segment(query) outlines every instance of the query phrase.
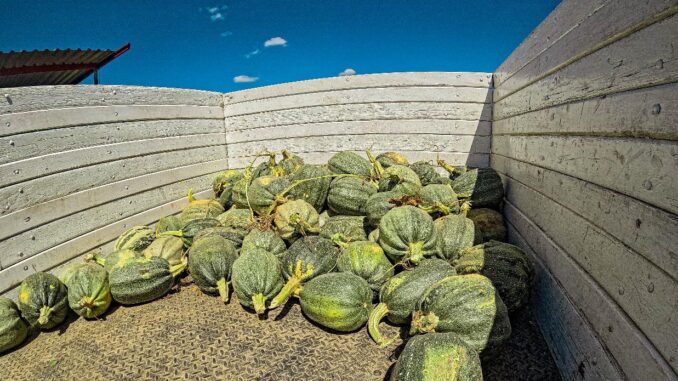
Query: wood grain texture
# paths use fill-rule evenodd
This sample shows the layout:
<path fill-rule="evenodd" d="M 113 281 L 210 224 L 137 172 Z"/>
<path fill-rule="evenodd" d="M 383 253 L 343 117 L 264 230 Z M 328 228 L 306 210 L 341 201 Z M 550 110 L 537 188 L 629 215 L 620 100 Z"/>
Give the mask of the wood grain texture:
<path fill-rule="evenodd" d="M 678 308 L 678 283 L 647 260 L 564 206 L 552 200 L 511 178 L 502 175 L 507 189 L 506 198 L 558 245 L 585 271 L 591 275 L 596 281 L 625 312 L 650 340 L 675 370 L 678 366 L 678 347 L 674 346 L 678 339 L 678 323 L 675 319 Z"/>
<path fill-rule="evenodd" d="M 549 107 L 560 104 L 633 89 L 678 81 L 678 59 L 674 43 L 675 32 L 678 28 L 678 16 L 674 16 L 652 25 L 614 43 L 590 54 L 552 74 L 531 84 L 520 91 L 502 98 L 505 94 L 500 87 L 494 90 L 495 103 L 494 108 L 494 120 L 500 120 L 517 114 Z"/>
<path fill-rule="evenodd" d="M 314 136 L 334 136 L 364 134 L 423 134 L 438 134 L 461 135 L 490 136 L 492 124 L 488 121 L 436 120 L 383 120 L 361 121 L 329 122 L 255 128 L 227 132 L 227 140 L 229 144 L 255 141 Z"/>
<path fill-rule="evenodd" d="M 678 123 L 678 83 L 669 84 L 617 93 L 529 112 L 493 122 L 492 127 L 493 135 L 565 135 L 633 137 L 672 140 L 678 140 L 678 131 L 675 127 Z"/>
<path fill-rule="evenodd" d="M 678 187 L 678 142 L 640 139 L 583 137 L 535 136 L 494 136 L 492 143 L 492 152 L 504 156 L 530 163 L 575 177 L 641 200 L 674 214 L 678 214 L 678 197 L 675 191 Z"/>
<path fill-rule="evenodd" d="M 76 238 L 53 247 L 20 263 L 18 263 L 0 271 L 0 294 L 18 285 L 24 278 L 33 273 L 51 269 L 71 259 L 79 256 L 106 243 L 114 240 L 127 229 L 133 226 L 151 224 L 163 216 L 179 212 L 187 203 L 186 196 L 158 206 L 147 209 L 140 213 L 90 231 Z M 212 192 L 211 191 L 197 192 L 196 196 L 204 196 Z"/>
<path fill-rule="evenodd" d="M 591 375 L 590 369 L 597 366 L 600 356 L 585 357 L 578 362 L 575 360 L 582 357 L 580 348 L 591 348 L 596 346 L 578 344 L 588 342 L 594 337 L 602 342 L 604 347 L 613 355 L 623 374 L 628 380 L 676 380 L 676 374 L 623 310 L 610 297 L 591 276 L 585 271 L 560 247 L 511 203 L 507 202 L 504 208 L 510 242 L 519 246 L 538 259 L 537 265 L 541 264 L 550 271 L 558 286 L 562 288 L 594 332 L 583 330 L 575 324 L 561 326 L 569 329 L 563 332 L 559 327 L 558 320 L 561 315 L 543 313 L 542 304 L 551 305 L 551 301 L 545 295 L 535 312 L 541 321 L 540 326 L 549 340 L 549 347 L 563 353 L 554 357 L 565 359 L 558 365 L 565 380 L 579 380 L 579 363 L 584 363 L 584 375 Z M 537 296 L 542 291 L 539 279 L 535 289 Z M 547 330 L 555 330 L 550 335 Z M 567 336 L 560 339 L 559 335 Z"/>
<path fill-rule="evenodd" d="M 462 87 L 431 87 L 413 86 L 411 87 L 385 87 L 342 90 L 330 90 L 326 91 L 282 96 L 232 104 L 227 104 L 224 109 L 226 117 L 278 110 L 292 109 L 301 107 L 324 106 L 359 103 L 408 102 L 449 102 L 472 103 L 492 103 L 492 90 L 488 88 Z"/>
<path fill-rule="evenodd" d="M 84 85 L 58 85 L 56 86 L 40 86 L 9 88 L 3 89 L 3 94 L 9 95 L 9 102 L 5 97 L 0 104 L 0 114 L 23 112 L 37 110 L 75 107 L 125 105 L 182 105 L 221 106 L 222 100 L 222 94 L 213 92 L 168 88 L 129 86 L 120 86 L 100 85 L 96 86 Z"/>
<path fill-rule="evenodd" d="M 226 125 L 227 131 L 242 130 L 253 128 L 304 124 L 310 123 L 349 121 L 408 119 L 437 119 L 466 120 L 475 121 L 480 120 L 487 121 L 491 119 L 491 105 L 487 104 L 465 103 L 400 102 L 391 103 L 374 103 L 307 107 L 287 110 L 267 112 L 231 117 L 227 118 Z"/>
<path fill-rule="evenodd" d="M 312 93 L 328 91 L 362 88 L 387 87 L 432 86 L 455 87 L 471 87 L 486 88 L 491 87 L 492 73 L 456 72 L 406 72 L 402 73 L 388 73 L 326 78 L 288 83 L 279 85 L 267 86 L 224 94 L 224 100 L 226 104 L 230 104 L 261 99 L 277 97 L 295 94 Z"/>
<path fill-rule="evenodd" d="M 69 194 L 63 197 L 40 203 L 18 211 L 0 217 L 0 240 L 4 239 L 62 217 L 134 194 L 160 187 L 186 179 L 227 169 L 229 162 L 225 159 L 199 163 L 155 172 Z"/>
<path fill-rule="evenodd" d="M 659 18 L 664 17 L 666 12 L 678 4 L 677 0 L 648 0 L 646 1 L 609 1 L 596 7 L 593 1 L 585 5 L 580 0 L 580 8 L 577 12 L 595 7 L 586 17 L 565 33 L 558 38 L 546 49 L 529 61 L 512 75 L 500 81 L 497 85 L 500 89 L 495 98 L 496 102 L 521 89 L 571 61 L 592 52 L 656 21 L 655 14 Z"/>
<path fill-rule="evenodd" d="M 491 160 L 493 168 L 551 199 L 556 200 L 597 227 L 605 231 L 648 260 L 675 280 L 678 280 L 678 234 L 678 217 L 651 206 L 638 200 L 582 180 L 540 167 L 498 155 L 492 155 Z"/>

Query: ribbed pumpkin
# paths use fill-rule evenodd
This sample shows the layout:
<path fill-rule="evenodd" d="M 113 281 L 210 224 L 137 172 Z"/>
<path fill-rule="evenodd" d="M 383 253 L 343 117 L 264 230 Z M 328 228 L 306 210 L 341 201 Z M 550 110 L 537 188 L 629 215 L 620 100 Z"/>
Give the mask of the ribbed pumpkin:
<path fill-rule="evenodd" d="M 17 306 L 12 300 L 4 297 L 0 297 L 0 354 L 18 346 L 25 340 L 28 334 L 28 327 L 26 323 L 21 317 Z"/>
<path fill-rule="evenodd" d="M 210 294 L 219 294 L 223 302 L 227 303 L 229 299 L 228 284 L 231 278 L 232 266 L 237 257 L 236 249 L 231 241 L 218 235 L 209 235 L 195 240 L 189 252 L 188 267 L 194 282 L 203 292 Z"/>
<path fill-rule="evenodd" d="M 240 171 L 231 169 L 218 173 L 213 182 L 213 192 L 219 203 L 225 208 L 230 207 L 232 203 L 232 193 L 234 185 L 245 176 Z"/>
<path fill-rule="evenodd" d="M 495 210 L 487 208 L 480 208 L 476 209 L 474 208 L 468 212 L 467 217 L 473 221 L 477 229 L 479 229 L 482 235 L 484 243 L 492 240 L 506 242 L 507 231 L 502 214 Z"/>
<path fill-rule="evenodd" d="M 375 306 L 369 315 L 368 331 L 373 340 L 381 346 L 388 346 L 394 339 L 385 340 L 382 336 L 378 327 L 381 320 L 385 317 L 393 324 L 404 324 L 408 323 L 412 313 L 415 309 L 418 301 L 427 289 L 432 285 L 448 276 L 457 275 L 454 269 L 448 262 L 435 258 L 423 260 L 417 267 L 401 272 L 386 281 L 380 290 L 379 297 L 380 303 Z"/>
<path fill-rule="evenodd" d="M 372 226 L 378 226 L 381 219 L 388 211 L 400 205 L 398 200 L 402 199 L 405 194 L 397 191 L 390 191 L 386 192 L 379 192 L 374 194 L 367 199 L 365 206 L 365 210 L 368 223 Z"/>
<path fill-rule="evenodd" d="M 421 187 L 421 182 L 417 174 L 408 167 L 403 165 L 394 165 L 385 169 L 380 178 L 379 183 L 379 192 L 394 191 L 401 192 L 410 195 L 415 195 Z"/>
<path fill-rule="evenodd" d="M 212 227 L 208 227 L 199 231 L 193 238 L 193 241 L 197 240 L 203 237 L 215 235 L 222 237 L 231 241 L 235 247 L 241 247 L 245 234 L 246 236 L 247 231 L 231 227 L 217 226 Z"/>
<path fill-rule="evenodd" d="M 245 193 L 245 187 L 235 186 L 233 192 L 233 202 L 238 208 L 247 209 L 251 209 L 259 215 L 268 215 L 274 210 L 276 205 L 282 202 L 283 191 L 291 184 L 287 177 L 268 176 L 264 176 L 255 179 L 247 188 Z"/>
<path fill-rule="evenodd" d="M 171 215 L 165 216 L 159 219 L 155 226 L 155 231 L 156 237 L 165 232 L 170 231 L 179 231 L 183 226 L 181 220 L 178 216 Z"/>
<path fill-rule="evenodd" d="M 261 249 L 252 249 L 240 255 L 233 264 L 232 269 L 232 283 L 234 291 L 239 301 L 243 306 L 254 309 L 258 315 L 262 315 L 265 311 L 269 300 L 280 292 L 283 286 L 283 279 L 281 273 L 281 266 L 279 261 L 273 254 Z"/>
<path fill-rule="evenodd" d="M 319 221 L 319 215 L 315 208 L 310 204 L 303 200 L 293 200 L 278 206 L 275 211 L 274 216 L 274 222 L 276 230 L 280 237 L 286 240 L 292 240 L 301 235 L 316 233 L 320 232 Z"/>
<path fill-rule="evenodd" d="M 250 181 L 257 178 L 265 176 L 277 175 L 276 173 L 278 169 L 275 159 L 275 154 L 272 153 L 267 156 L 270 156 L 268 160 L 259 164 L 253 169 L 251 170 L 250 177 Z"/>
<path fill-rule="evenodd" d="M 18 301 L 18 307 L 21 312 L 22 316 L 31 326 L 35 326 L 41 329 L 50 329 L 63 322 L 68 313 L 68 307 L 67 288 L 57 277 L 51 274 L 42 272 L 38 272 L 28 276 L 20 285 Z"/>
<path fill-rule="evenodd" d="M 483 379 L 480 359 L 477 352 L 468 346 L 453 333 L 432 333 L 416 336 L 408 340 L 403 351 L 400 355 L 391 375 L 390 381 L 422 381 L 426 380 L 455 381 L 477 381 Z"/>
<path fill-rule="evenodd" d="M 373 230 L 368 234 L 368 240 L 372 242 L 378 243 L 379 234 L 379 230 L 378 228 Z"/>
<path fill-rule="evenodd" d="M 423 187 L 430 184 L 437 184 L 441 182 L 440 179 L 442 177 L 436 170 L 435 166 L 425 161 L 419 161 L 410 165 L 409 168 L 416 173 L 420 180 Z"/>
<path fill-rule="evenodd" d="M 320 231 L 320 236 L 329 239 L 338 239 L 344 242 L 360 241 L 364 241 L 367 239 L 365 231 L 365 216 L 351 216 L 337 215 L 329 218 Z"/>
<path fill-rule="evenodd" d="M 185 207 L 182 210 L 179 217 L 184 226 L 190 222 L 197 219 L 213 218 L 224 212 L 223 206 L 216 200 L 210 199 L 205 199 L 197 200 L 193 198 L 192 190 L 189 190 L 188 198 L 189 204 Z"/>
<path fill-rule="evenodd" d="M 394 268 L 384 253 L 383 249 L 376 243 L 363 240 L 341 244 L 341 253 L 337 260 L 337 269 L 341 272 L 350 272 L 366 280 L 370 287 L 374 291 L 378 291 L 385 281 L 386 281 L 394 275 Z"/>
<path fill-rule="evenodd" d="M 195 236 L 196 236 L 206 229 L 217 227 L 221 225 L 219 220 L 210 216 L 209 218 L 201 218 L 192 220 L 182 227 L 181 231 L 179 232 L 178 236 L 182 238 L 184 242 L 185 246 L 190 247 Z M 163 234 L 169 234 L 172 232 L 167 232 Z"/>
<path fill-rule="evenodd" d="M 384 250 L 387 256 L 394 262 L 399 262 L 408 261 L 416 264 L 424 258 L 432 256 L 438 253 L 436 232 L 433 220 L 430 215 L 414 206 L 401 206 L 393 209 L 386 213 L 379 224 L 379 244 Z"/>
<path fill-rule="evenodd" d="M 383 168 L 387 168 L 396 165 L 400 165 L 405 166 L 409 165 L 407 158 L 401 154 L 397 152 L 390 151 L 388 152 L 384 152 L 376 156 L 376 160 L 380 163 Z"/>
<path fill-rule="evenodd" d="M 438 243 L 439 257 L 449 260 L 455 260 L 463 249 L 469 248 L 474 245 L 475 229 L 473 221 L 461 215 L 449 215 L 437 219 L 434 223 L 438 238 Z"/>
<path fill-rule="evenodd" d="M 330 273 L 321 275 L 307 282 L 302 289 L 299 296 L 302 311 L 311 320 L 325 327 L 342 332 L 351 332 L 360 328 L 366 323 L 371 306 L 372 291 L 364 279 L 351 273 L 342 272 L 340 273 Z"/>
<path fill-rule="evenodd" d="M 377 193 L 378 188 L 377 184 L 367 179 L 352 177 L 341 177 L 334 179 L 331 183 L 327 200 L 329 209 L 337 214 L 346 215 L 366 215 L 365 205 L 367 201 L 373 194 Z"/>
<path fill-rule="evenodd" d="M 155 231 L 149 227 L 145 226 L 135 226 L 122 233 L 114 244 L 113 250 L 117 251 L 119 250 L 130 249 L 139 252 L 143 251 L 148 245 L 150 245 L 155 238 Z"/>
<path fill-rule="evenodd" d="M 218 216 L 217 219 L 221 225 L 221 226 L 225 227 L 232 228 L 242 233 L 242 237 L 244 238 L 253 222 L 252 215 L 248 209 L 240 209 L 233 207 L 232 208 Z"/>
<path fill-rule="evenodd" d="M 420 202 L 419 207 L 430 214 L 439 214 L 448 215 L 451 213 L 457 213 L 459 210 L 459 202 L 456 194 L 450 185 L 438 184 L 431 184 L 420 188 L 420 189 L 417 195 Z"/>
<path fill-rule="evenodd" d="M 300 199 L 305 201 L 312 205 L 320 213 L 325 205 L 329 190 L 330 184 L 332 180 L 332 174 L 325 166 L 311 165 L 304 165 L 291 176 L 291 181 L 297 184 L 288 192 L 288 197 L 292 199 Z"/>
<path fill-rule="evenodd" d="M 504 193 L 503 186 L 501 179 L 494 169 L 490 168 L 478 168 L 476 169 L 471 169 L 458 176 L 453 182 L 452 186 L 459 197 L 469 199 L 474 208 L 481 208 L 486 207 L 496 209 L 502 201 Z"/>
<path fill-rule="evenodd" d="M 141 257 L 129 261 L 120 266 L 111 270 L 109 274 L 109 280 L 112 297 L 118 302 L 125 305 L 130 305 L 148 302 L 159 298 L 165 295 L 172 288 L 174 281 L 170 269 L 170 265 L 166 259 L 157 257 L 149 258 Z"/>
<path fill-rule="evenodd" d="M 138 252 L 128 249 L 114 251 L 103 257 L 98 254 L 90 254 L 84 259 L 87 261 L 93 261 L 100 265 L 104 267 L 106 271 L 110 273 L 112 269 L 117 267 L 121 267 L 127 262 L 141 256 Z M 68 274 L 67 276 L 65 271 L 62 275 L 62 279 L 67 280 Z"/>
<path fill-rule="evenodd" d="M 341 174 L 352 174 L 367 178 L 373 176 L 373 166 L 368 160 L 353 152 L 347 151 L 342 151 L 332 156 L 327 163 L 329 169 L 332 173 Z"/>
<path fill-rule="evenodd" d="M 283 176 L 291 175 L 298 171 L 304 164 L 303 158 L 293 154 L 287 150 L 283 149 L 281 153 L 283 157 L 278 164 L 279 174 Z"/>
<path fill-rule="evenodd" d="M 71 309 L 79 315 L 88 319 L 97 317 L 106 312 L 112 301 L 107 271 L 100 265 L 93 263 L 82 263 L 80 264 L 71 265 L 71 269 L 66 269 L 64 272 L 66 276 L 61 278 L 64 282 L 67 288 L 68 302 Z"/>
<path fill-rule="evenodd" d="M 533 266 L 526 254 L 518 247 L 497 241 L 491 241 L 484 244 L 474 246 L 462 251 L 460 257 L 454 262 L 457 272 L 461 274 L 479 273 L 490 279 L 510 312 L 517 310 L 525 304 L 529 296 L 530 290 L 530 284 L 533 278 Z"/>
<path fill-rule="evenodd" d="M 303 283 L 317 276 L 331 271 L 335 268 L 340 249 L 336 247 L 332 241 L 318 236 L 306 236 L 294 242 L 287 251 L 281 258 L 282 271 L 287 281 L 282 289 L 271 302 L 271 308 L 275 308 L 285 303 L 291 295 L 297 295 Z"/>
<path fill-rule="evenodd" d="M 479 274 L 471 274 L 446 277 L 429 287 L 417 303 L 417 308 L 413 315 L 410 333 L 445 332 L 452 332 L 474 349 L 481 352 L 490 343 L 502 341 L 510 335 L 510 324 L 507 311 L 505 306 L 489 279 Z"/>
<path fill-rule="evenodd" d="M 250 250 L 257 248 L 262 249 L 271 253 L 278 257 L 283 255 L 287 248 L 284 240 L 277 235 L 274 231 L 267 230 L 263 231 L 255 228 L 250 231 L 244 238 L 242 243 L 241 252 L 243 254 Z"/>
<path fill-rule="evenodd" d="M 187 265 L 187 259 L 184 250 L 184 243 L 182 239 L 174 236 L 161 236 L 154 241 L 144 250 L 143 255 L 147 258 L 158 257 L 166 259 L 170 266 L 170 272 L 175 278 L 183 272 Z"/>

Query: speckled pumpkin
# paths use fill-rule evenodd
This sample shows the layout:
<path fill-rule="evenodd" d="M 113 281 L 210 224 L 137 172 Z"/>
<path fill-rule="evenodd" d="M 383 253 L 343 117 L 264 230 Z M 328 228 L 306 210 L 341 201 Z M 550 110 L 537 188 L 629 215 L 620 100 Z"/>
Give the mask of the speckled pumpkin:
<path fill-rule="evenodd" d="M 140 257 L 128 261 L 121 266 L 117 267 L 110 271 L 109 276 L 110 287 L 112 296 L 117 302 L 127 305 L 138 304 L 152 301 L 165 295 L 170 290 L 174 283 L 174 279 L 170 271 L 170 266 L 167 260 L 163 258 L 155 257 L 150 258 Z"/>
<path fill-rule="evenodd" d="M 250 250 L 258 248 L 258 249 L 262 249 L 271 253 L 278 257 L 282 256 L 287 249 L 286 245 L 283 239 L 278 236 L 274 231 L 268 230 L 263 231 L 255 228 L 250 231 L 244 238 L 242 244 L 241 253 L 245 253 Z"/>
<path fill-rule="evenodd" d="M 212 185 L 214 194 L 220 204 L 225 208 L 230 207 L 232 203 L 232 193 L 234 185 L 245 176 L 240 171 L 231 169 L 218 173 L 214 180 Z"/>
<path fill-rule="evenodd" d="M 278 206 L 275 211 L 274 216 L 274 222 L 278 235 L 285 240 L 293 240 L 302 235 L 317 233 L 320 231 L 319 222 L 319 215 L 315 208 L 310 204 L 303 200 L 293 200 Z"/>
<path fill-rule="evenodd" d="M 88 319 L 94 318 L 100 316 L 107 311 L 112 301 L 107 271 L 100 265 L 93 263 L 83 263 L 74 265 L 71 270 L 65 269 L 66 276 L 62 278 L 67 288 L 68 302 L 71 309 L 79 315 Z"/>
<path fill-rule="evenodd" d="M 383 168 L 387 168 L 396 165 L 400 165 L 405 166 L 410 165 L 406 157 L 398 152 L 388 151 L 389 152 L 384 152 L 376 156 L 376 160 L 380 163 Z"/>
<path fill-rule="evenodd" d="M 449 260 L 455 260 L 463 249 L 469 248 L 474 245 L 475 229 L 473 221 L 461 215 L 455 215 L 453 214 L 436 219 L 434 223 L 438 238 L 438 255 L 442 258 Z"/>
<path fill-rule="evenodd" d="M 450 185 L 438 184 L 431 184 L 421 188 L 417 195 L 420 202 L 419 207 L 430 214 L 439 214 L 448 215 L 451 213 L 459 213 L 459 202 L 456 194 Z"/>
<path fill-rule="evenodd" d="M 325 205 L 329 190 L 330 184 L 332 180 L 332 174 L 325 166 L 311 165 L 304 165 L 291 176 L 291 181 L 297 184 L 288 192 L 288 197 L 292 199 L 300 199 L 305 201 L 312 205 L 320 213 Z"/>
<path fill-rule="evenodd" d="M 441 176 L 436 170 L 436 166 L 425 161 L 419 161 L 410 165 L 409 168 L 417 174 L 423 187 L 430 184 L 440 184 L 451 183 L 451 181 L 446 177 Z"/>
<path fill-rule="evenodd" d="M 254 249 L 242 254 L 234 262 L 232 268 L 232 283 L 234 291 L 239 301 L 243 306 L 254 309 L 258 315 L 262 315 L 265 311 L 269 300 L 279 293 L 283 286 L 283 279 L 281 273 L 281 266 L 279 261 L 273 254 L 261 249 Z"/>
<path fill-rule="evenodd" d="M 238 185 L 234 187 L 233 194 L 233 202 L 238 208 L 245 209 L 251 209 L 256 213 L 260 215 L 268 215 L 274 210 L 278 203 L 282 202 L 283 191 L 291 184 L 287 177 L 268 176 L 264 176 L 255 179 L 252 183 L 245 187 Z"/>
<path fill-rule="evenodd" d="M 365 205 L 365 209 L 368 223 L 374 227 L 378 226 L 381 219 L 387 212 L 400 204 L 397 200 L 402 199 L 405 194 L 397 191 L 390 191 L 386 192 L 379 192 L 374 194 L 368 198 Z"/>
<path fill-rule="evenodd" d="M 467 217 L 472 220 L 481 233 L 483 238 L 483 242 L 491 241 L 492 240 L 505 242 L 506 240 L 507 231 L 504 219 L 501 213 L 495 210 L 487 208 L 473 208 L 468 212 Z"/>
<path fill-rule="evenodd" d="M 221 226 L 231 228 L 241 233 L 243 238 L 247 233 L 250 227 L 254 221 L 251 212 L 247 209 L 241 209 L 233 207 L 225 212 L 219 215 L 217 218 Z"/>
<path fill-rule="evenodd" d="M 189 194 L 189 204 L 185 207 L 182 210 L 179 217 L 184 226 L 194 220 L 208 218 L 213 218 L 224 212 L 224 208 L 217 200 L 209 199 L 205 199 L 197 200 L 193 199 L 191 191 Z"/>
<path fill-rule="evenodd" d="M 197 240 L 201 238 L 209 236 L 214 235 L 220 236 L 232 242 L 235 247 L 241 247 L 244 237 L 247 233 L 247 231 L 243 229 L 243 230 L 232 227 L 216 226 L 212 227 L 208 227 L 201 230 L 193 236 L 193 241 Z"/>
<path fill-rule="evenodd" d="M 167 260 L 170 266 L 170 272 L 175 278 L 181 274 L 185 269 L 187 265 L 187 260 L 184 249 L 184 243 L 182 239 L 174 236 L 161 236 L 154 241 L 144 250 L 143 254 L 146 258 L 157 257 L 163 258 Z"/>
<path fill-rule="evenodd" d="M 410 195 L 416 195 L 421 187 L 421 182 L 417 174 L 408 167 L 403 165 L 394 165 L 385 169 L 381 175 L 379 182 L 379 192 L 395 191 L 404 193 Z"/>
<path fill-rule="evenodd" d="M 143 251 L 148 245 L 150 245 L 155 238 L 155 231 L 149 227 L 145 226 L 135 226 L 122 233 L 114 244 L 113 250 L 119 250 L 130 249 L 139 252 Z"/>
<path fill-rule="evenodd" d="M 378 291 L 385 282 L 394 275 L 394 267 L 385 255 L 383 249 L 377 244 L 373 242 L 363 240 L 347 243 L 341 245 L 341 253 L 337 260 L 337 268 L 339 272 L 349 272 L 359 276 L 367 281 L 368 284 L 373 291 Z"/>
<path fill-rule="evenodd" d="M 378 187 L 376 183 L 367 179 L 352 177 L 340 177 L 333 180 L 330 187 L 327 200 L 329 209 L 337 214 L 344 215 L 366 215 L 365 205 L 367 201 L 373 194 L 377 193 Z"/>
<path fill-rule="evenodd" d="M 474 208 L 481 208 L 486 207 L 496 209 L 500 204 L 503 198 L 504 193 L 503 186 L 501 179 L 494 169 L 490 168 L 478 168 L 471 169 L 463 173 L 453 180 L 452 187 L 460 198 L 469 199 Z"/>
<path fill-rule="evenodd" d="M 195 284 L 204 292 L 210 294 L 219 294 L 222 301 L 226 303 L 229 299 L 228 284 L 231 278 L 232 266 L 237 257 L 236 249 L 230 240 L 217 235 L 210 235 L 195 240 L 189 252 L 188 268 Z"/>
<path fill-rule="evenodd" d="M 169 231 L 180 231 L 183 225 L 180 218 L 174 215 L 168 215 L 170 216 L 165 216 L 159 219 L 155 226 L 155 231 L 156 237 L 160 236 L 163 233 Z"/>
<path fill-rule="evenodd" d="M 28 326 L 25 321 L 21 318 L 18 308 L 12 300 L 4 297 L 0 297 L 0 354 L 18 346 L 25 340 L 28 334 Z"/>
<path fill-rule="evenodd" d="M 68 307 L 67 288 L 57 277 L 51 274 L 42 272 L 38 272 L 30 275 L 22 282 L 19 289 L 18 306 L 22 316 L 30 325 L 35 326 L 41 329 L 51 329 L 63 322 L 68 313 Z"/>
<path fill-rule="evenodd" d="M 401 206 L 393 209 L 386 213 L 379 224 L 379 243 L 389 258 L 394 262 L 410 262 L 416 264 L 426 257 L 434 256 L 438 253 L 436 232 L 433 220 L 430 215 L 418 208 L 413 206 Z"/>
<path fill-rule="evenodd" d="M 329 218 L 320 231 L 320 236 L 329 239 L 337 239 L 343 242 L 364 241 L 367 239 L 365 231 L 365 216 L 351 216 L 337 215 Z"/>
<path fill-rule="evenodd" d="M 283 149 L 282 154 L 283 157 L 278 164 L 279 174 L 283 176 L 291 175 L 298 171 L 304 164 L 304 162 L 302 158 L 292 153 L 287 150 Z"/>
<path fill-rule="evenodd" d="M 368 160 L 353 152 L 349 151 L 342 151 L 332 156 L 328 162 L 328 168 L 332 173 L 341 174 L 353 174 L 367 178 L 373 176 L 373 166 Z"/>

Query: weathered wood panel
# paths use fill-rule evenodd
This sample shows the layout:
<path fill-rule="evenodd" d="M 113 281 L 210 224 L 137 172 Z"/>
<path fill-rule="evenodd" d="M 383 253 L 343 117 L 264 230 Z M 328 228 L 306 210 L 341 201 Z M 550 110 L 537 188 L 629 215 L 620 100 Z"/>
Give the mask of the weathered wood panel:
<path fill-rule="evenodd" d="M 514 179 L 551 199 L 556 200 L 594 225 L 602 229 L 651 262 L 674 279 L 678 279 L 678 220 L 676 216 L 624 195 L 579 179 L 537 166 L 497 155 L 492 155 L 492 165 L 494 169 Z"/>
<path fill-rule="evenodd" d="M 529 111 L 617 92 L 678 81 L 678 61 L 675 46 L 675 32 L 678 28 L 678 16 L 672 16 L 592 53 L 550 75 L 531 84 L 523 89 L 502 99 L 502 87 L 495 89 L 494 95 L 496 100 L 494 119 L 498 120 Z"/>
<path fill-rule="evenodd" d="M 436 86 L 449 87 L 471 87 L 486 88 L 491 87 L 492 74 L 488 73 L 455 72 L 414 72 L 412 73 L 388 73 L 317 79 L 263 87 L 228 93 L 224 96 L 226 104 L 230 104 L 261 99 L 277 97 L 295 94 L 312 93 L 360 88 L 425 86 L 432 87 Z"/>
<path fill-rule="evenodd" d="M 656 140 L 588 137 L 532 136 L 495 136 L 492 141 L 492 152 L 501 155 L 537 165 L 593 183 L 639 199 L 661 208 L 674 214 L 678 213 L 678 198 L 675 191 L 678 187 L 678 142 Z"/>
<path fill-rule="evenodd" d="M 558 321 L 562 315 L 548 313 L 542 306 L 552 304 L 546 292 L 540 287 L 543 283 L 539 280 L 535 287 L 537 295 L 544 291 L 544 296 L 538 299 L 536 315 L 553 351 L 558 353 L 556 359 L 562 358 L 559 367 L 565 379 L 580 380 L 579 364 L 584 363 L 585 375 L 591 376 L 591 368 L 597 367 L 601 359 L 605 360 L 605 355 L 600 353 L 589 356 L 582 354 L 582 349 L 597 348 L 592 344 L 588 344 L 591 339 L 602 340 L 605 349 L 610 351 L 626 378 L 630 380 L 675 380 L 676 376 L 644 334 L 637 327 L 628 316 L 610 297 L 591 276 L 584 270 L 513 204 L 507 201 L 504 211 L 507 222 L 510 241 L 525 249 L 527 253 L 534 255 L 536 261 L 551 272 L 556 283 L 545 284 L 561 287 L 581 314 L 582 319 L 587 321 L 594 332 L 585 329 L 586 325 L 582 323 L 583 331 L 576 323 L 559 325 Z M 550 330 L 557 331 L 549 335 Z"/>
<path fill-rule="evenodd" d="M 590 274 L 654 344 L 663 357 L 669 361 L 674 368 L 678 365 L 678 349 L 675 345 L 678 340 L 678 323 L 675 319 L 678 308 L 678 282 L 641 256 L 556 201 L 552 200 L 511 178 L 503 176 L 507 190 L 507 200 L 517 208 L 558 245 L 585 271 Z"/>

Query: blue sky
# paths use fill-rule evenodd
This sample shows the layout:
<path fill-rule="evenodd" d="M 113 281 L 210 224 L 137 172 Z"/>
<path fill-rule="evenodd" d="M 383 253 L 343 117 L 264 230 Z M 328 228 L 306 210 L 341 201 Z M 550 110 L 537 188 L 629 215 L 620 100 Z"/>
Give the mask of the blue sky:
<path fill-rule="evenodd" d="M 0 0 L 0 51 L 55 48 L 116 48 L 131 41 L 131 50 L 101 70 L 101 83 L 190 88 L 223 91 L 308 79 L 335 76 L 349 68 L 359 74 L 406 71 L 493 71 L 510 53 L 559 3 L 555 0 L 387 0 L 267 0 L 67 1 Z M 235 82 L 236 77 L 254 82 Z"/>

